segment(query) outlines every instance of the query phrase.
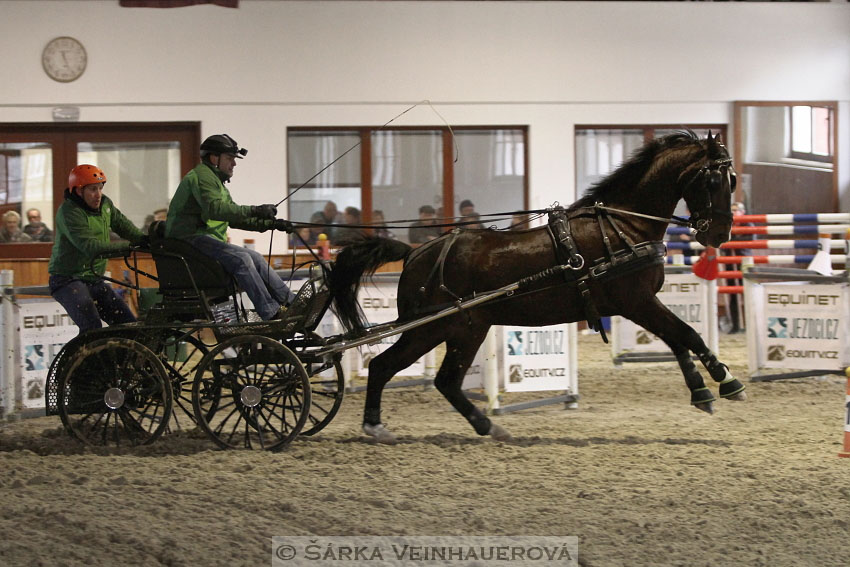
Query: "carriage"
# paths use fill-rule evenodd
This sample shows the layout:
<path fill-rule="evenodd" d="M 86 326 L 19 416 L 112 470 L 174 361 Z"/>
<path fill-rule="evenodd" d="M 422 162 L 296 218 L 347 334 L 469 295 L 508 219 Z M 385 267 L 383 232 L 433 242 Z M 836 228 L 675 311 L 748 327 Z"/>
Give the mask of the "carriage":
<path fill-rule="evenodd" d="M 745 400 L 744 388 L 690 326 L 679 319 L 654 297 L 663 282 L 664 233 L 669 222 L 691 226 L 699 243 L 716 247 L 729 239 L 731 227 L 731 195 L 736 183 L 728 153 L 717 137 L 700 140 L 690 131 L 652 141 L 570 208 L 552 207 L 547 226 L 515 232 L 455 229 L 419 248 L 384 238 L 370 238 L 344 247 L 333 265 L 319 260 L 310 266 L 310 277 L 296 295 L 294 314 L 279 321 L 259 321 L 241 306 L 235 285 L 217 263 L 199 254 L 183 241 L 165 239 L 154 226 L 150 237 L 163 302 L 150 310 L 144 321 L 86 333 L 68 343 L 50 366 L 47 383 L 48 413 L 58 413 L 71 435 L 87 443 L 100 444 L 148 444 L 167 431 L 196 425 L 222 448 L 281 449 L 300 434 L 316 434 L 334 418 L 344 395 L 344 378 L 340 360 L 342 351 L 401 334 L 393 345 L 370 362 L 363 432 L 386 444 L 396 439 L 381 423 L 381 393 L 391 377 L 442 342 L 447 350 L 434 385 L 479 434 L 502 440 L 510 436 L 471 403 L 461 389 L 463 377 L 490 326 L 504 324 L 539 326 L 583 320 L 595 325 L 601 316 L 621 314 L 657 335 L 672 349 L 696 408 L 712 414 L 715 398 L 693 363 L 692 352 L 719 386 L 719 396 L 731 400 Z M 382 325 L 367 326 L 356 303 L 360 281 L 385 262 L 405 260 L 398 291 L 399 319 Z M 332 302 L 346 333 L 321 338 L 314 330 Z M 691 211 L 690 219 L 673 218 L 674 207 L 683 198 Z"/>
<path fill-rule="evenodd" d="M 316 434 L 332 420 L 343 401 L 344 379 L 339 352 L 317 352 L 325 341 L 314 332 L 330 303 L 325 278 L 326 266 L 317 261 L 308 267 L 309 277 L 297 293 L 292 311 L 299 314 L 280 320 L 264 322 L 244 306 L 234 280 L 216 261 L 197 252 L 184 241 L 163 238 L 161 223 L 150 226 L 150 249 L 134 248 L 124 259 L 126 266 L 137 275 L 143 275 L 158 281 L 161 300 L 148 309 L 142 321 L 107 327 L 78 336 L 66 344 L 49 367 L 46 387 L 47 415 L 59 415 L 67 431 L 78 440 L 93 445 L 135 445 L 151 443 L 165 433 L 202 429 L 219 447 L 241 447 L 272 450 L 282 448 L 296 436 Z M 150 252 L 157 268 L 157 276 L 141 271 L 135 259 L 138 252 Z"/>

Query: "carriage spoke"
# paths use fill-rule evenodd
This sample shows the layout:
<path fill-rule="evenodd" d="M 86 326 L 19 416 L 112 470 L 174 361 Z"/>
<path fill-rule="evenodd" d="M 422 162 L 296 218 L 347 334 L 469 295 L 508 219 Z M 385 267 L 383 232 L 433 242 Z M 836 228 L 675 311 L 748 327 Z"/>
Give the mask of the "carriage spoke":
<path fill-rule="evenodd" d="M 99 445 L 135 445 L 152 442 L 164 431 L 171 409 L 171 392 L 164 368 L 155 354 L 139 342 L 130 339 L 111 337 L 95 340 L 75 353 L 61 384 L 63 402 L 59 408 L 63 423 L 72 435 L 82 442 Z"/>
<path fill-rule="evenodd" d="M 200 365 L 193 386 L 193 402 L 198 423 L 220 447 L 273 450 L 284 446 L 294 438 L 308 419 L 309 399 L 304 397 L 299 407 L 289 408 L 282 400 L 291 389 L 305 389 L 309 382 L 303 367 L 297 357 L 286 347 L 280 343 L 264 337 L 246 335 L 228 339 L 211 351 Z M 207 418 L 200 416 L 204 403 L 200 395 L 202 391 L 215 392 L 206 396 L 223 400 L 215 415 Z M 225 358 L 222 352 L 232 348 L 239 354 L 234 358 Z M 226 416 L 222 409 L 227 408 Z"/>

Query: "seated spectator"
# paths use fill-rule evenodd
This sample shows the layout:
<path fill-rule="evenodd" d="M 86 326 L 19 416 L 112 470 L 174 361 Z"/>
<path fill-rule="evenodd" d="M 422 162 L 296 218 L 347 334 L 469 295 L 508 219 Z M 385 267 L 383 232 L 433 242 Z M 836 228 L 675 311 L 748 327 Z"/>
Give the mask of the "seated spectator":
<path fill-rule="evenodd" d="M 53 233 L 41 219 L 41 214 L 38 208 L 32 208 L 27 211 L 28 224 L 23 228 L 23 232 L 30 236 L 33 242 L 53 242 Z"/>
<path fill-rule="evenodd" d="M 466 199 L 460 202 L 459 208 L 460 216 L 464 217 L 476 214 L 475 207 L 471 200 Z"/>
<path fill-rule="evenodd" d="M 462 216 L 460 220 L 461 223 L 471 223 L 469 224 L 461 224 L 460 227 L 467 229 L 483 229 L 484 227 L 480 220 L 480 215 L 476 212 L 472 212 L 472 213 Z"/>
<path fill-rule="evenodd" d="M 149 228 L 152 223 L 156 221 L 166 221 L 168 208 L 161 208 L 156 210 L 150 215 L 146 216 L 143 226 L 142 231 L 144 234 L 148 234 Z"/>
<path fill-rule="evenodd" d="M 394 233 L 386 227 L 385 217 L 382 210 L 374 210 L 372 214 L 372 224 L 374 227 L 374 235 L 379 237 L 391 239 L 397 239 Z"/>
<path fill-rule="evenodd" d="M 438 238 L 442 233 L 441 227 L 437 226 L 436 213 L 435 209 L 429 205 L 423 205 L 419 210 L 419 220 L 411 225 L 408 232 L 408 236 L 410 244 L 421 244 Z"/>
<path fill-rule="evenodd" d="M 291 247 L 302 247 L 306 245 L 309 246 L 314 246 L 316 243 L 316 235 L 312 232 L 310 227 L 301 227 L 291 234 L 289 240 Z"/>
<path fill-rule="evenodd" d="M 343 223 L 343 215 L 338 212 L 337 205 L 332 201 L 327 201 L 323 209 L 314 213 L 310 219 L 310 223 L 323 226 L 310 227 L 313 234 L 312 240 L 315 241 L 320 233 L 324 233 L 332 243 L 335 241 L 336 234 L 334 225 Z"/>
<path fill-rule="evenodd" d="M 347 228 L 343 226 L 335 229 L 335 239 L 334 243 L 343 246 L 353 243 L 366 237 L 366 229 L 362 228 L 361 211 L 356 207 L 350 206 L 345 209 L 343 216 L 343 225 L 352 225 L 352 228 Z"/>
<path fill-rule="evenodd" d="M 21 215 L 13 210 L 8 210 L 3 216 L 3 224 L 0 228 L 0 242 L 5 243 L 14 243 L 31 242 L 32 238 L 21 230 L 20 225 Z"/>

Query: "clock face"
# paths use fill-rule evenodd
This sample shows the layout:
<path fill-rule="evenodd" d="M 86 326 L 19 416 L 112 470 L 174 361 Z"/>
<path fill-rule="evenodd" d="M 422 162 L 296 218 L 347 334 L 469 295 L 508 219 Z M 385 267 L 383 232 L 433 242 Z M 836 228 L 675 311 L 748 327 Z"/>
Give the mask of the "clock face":
<path fill-rule="evenodd" d="M 87 54 L 82 44 L 74 38 L 68 37 L 58 37 L 51 40 L 43 50 L 42 62 L 45 72 L 53 79 L 60 82 L 71 82 L 80 77 L 86 69 L 87 61 Z"/>

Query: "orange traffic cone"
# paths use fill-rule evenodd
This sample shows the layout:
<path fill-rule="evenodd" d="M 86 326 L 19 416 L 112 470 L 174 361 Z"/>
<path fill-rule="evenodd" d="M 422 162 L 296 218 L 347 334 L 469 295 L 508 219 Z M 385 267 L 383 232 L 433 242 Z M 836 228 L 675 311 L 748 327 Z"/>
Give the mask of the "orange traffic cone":
<path fill-rule="evenodd" d="M 841 457 L 850 458 L 850 367 L 845 369 L 845 374 L 847 377 L 847 384 L 845 402 L 845 421 L 844 428 L 843 451 L 839 452 L 838 456 Z"/>

